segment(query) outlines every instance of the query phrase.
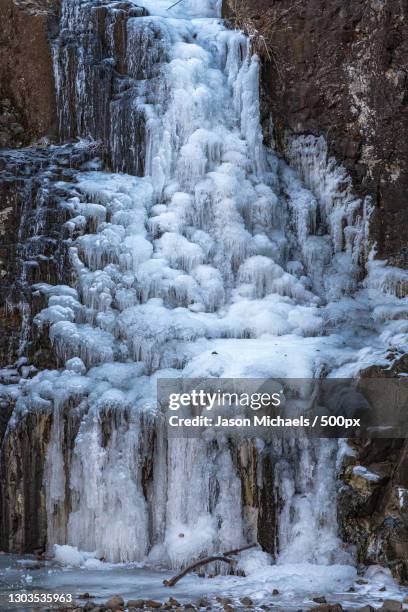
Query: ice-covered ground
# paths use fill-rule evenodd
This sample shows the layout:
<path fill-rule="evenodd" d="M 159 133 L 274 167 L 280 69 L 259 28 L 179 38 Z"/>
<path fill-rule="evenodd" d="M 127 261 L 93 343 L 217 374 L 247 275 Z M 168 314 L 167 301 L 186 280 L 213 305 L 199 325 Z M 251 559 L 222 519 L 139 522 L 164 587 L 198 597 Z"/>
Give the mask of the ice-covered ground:
<path fill-rule="evenodd" d="M 227 576 L 204 579 L 194 575 L 188 575 L 174 587 L 170 589 L 163 586 L 163 581 L 171 576 L 168 571 L 139 567 L 135 565 L 118 565 L 99 562 L 88 558 L 80 567 L 47 561 L 38 568 L 38 563 L 29 556 L 21 558 L 8 555 L 0 555 L 0 607 L 5 612 L 17 609 L 8 603 L 8 592 L 60 593 L 71 594 L 81 606 L 88 601 L 79 598 L 83 593 L 89 593 L 91 602 L 102 603 L 114 595 L 119 594 L 126 600 L 151 599 L 164 603 L 171 596 L 182 604 L 194 603 L 203 598 L 207 599 L 213 609 L 224 608 L 217 602 L 216 597 L 229 598 L 232 604 L 240 607 L 240 598 L 249 597 L 255 606 L 268 605 L 286 610 L 306 610 L 316 605 L 311 598 L 325 596 L 328 602 L 341 603 L 345 609 L 355 609 L 368 604 L 380 609 L 383 599 L 402 601 L 407 591 L 398 587 L 391 578 L 388 570 L 373 565 L 363 576 L 357 576 L 353 568 L 344 565 L 318 566 L 307 563 L 269 566 L 253 554 L 242 562 L 248 573 L 247 578 Z M 72 561 L 76 554 L 66 552 L 66 561 Z M 22 611 L 32 609 L 21 605 L 17 608 Z M 273 595 L 274 589 L 279 592 Z"/>
<path fill-rule="evenodd" d="M 177 568 L 204 553 L 242 545 L 249 537 L 242 509 L 241 485 L 226 441 L 216 451 L 205 442 L 178 440 L 166 446 L 158 431 L 148 496 L 143 488 L 144 462 L 149 452 L 141 416 L 156 419 L 155 387 L 158 377 L 279 377 L 352 376 L 371 363 L 389 363 L 384 356 L 390 344 L 397 354 L 407 351 L 407 273 L 373 260 L 367 251 L 367 220 L 371 203 L 354 198 L 349 177 L 328 158 L 324 140 L 314 138 L 293 140 L 288 155 L 295 171 L 263 145 L 259 114 L 259 60 L 251 56 L 248 40 L 242 33 L 228 30 L 216 16 L 217 3 L 185 0 L 170 15 L 167 2 L 142 2 L 154 16 L 129 20 L 129 45 L 138 27 L 148 34 L 152 22 L 160 30 L 169 60 L 161 68 L 159 88 L 155 83 L 154 102 L 147 104 L 146 176 L 142 178 L 90 168 L 78 173 L 75 184 L 59 183 L 72 217 L 66 224 L 71 260 L 77 279 L 74 287 L 39 285 L 34 289 L 48 297 L 48 307 L 37 315 L 35 325 L 48 331 L 61 367 L 59 371 L 46 371 L 4 390 L 18 399 L 9 429 L 29 410 L 53 410 L 54 415 L 45 471 L 49 544 L 71 544 L 118 562 L 136 561 Z M 356 577 L 351 550 L 344 551 L 337 536 L 335 501 L 336 443 L 312 441 L 281 447 L 276 481 L 282 500 L 279 561 L 243 578 L 215 578 L 210 583 L 215 590 L 247 593 L 260 599 L 274 585 L 294 602 L 317 589 L 325 594 L 348 588 Z M 71 455 L 63 455 L 64 414 L 71 399 L 76 404 L 81 423 Z M 76 571 L 37 574 L 51 579 L 84 580 L 84 590 L 92 591 L 93 568 L 84 575 Z M 69 489 L 71 510 L 64 525 L 56 509 L 63 506 Z M 198 578 L 187 578 L 188 592 L 209 590 Z M 114 412 L 114 429 L 105 441 L 103 419 Z M 110 569 L 126 584 L 130 569 Z M 138 570 L 153 583 L 158 574 Z M 362 266 L 368 257 L 368 277 L 363 281 Z M 78 8 L 74 21 L 82 18 Z"/>

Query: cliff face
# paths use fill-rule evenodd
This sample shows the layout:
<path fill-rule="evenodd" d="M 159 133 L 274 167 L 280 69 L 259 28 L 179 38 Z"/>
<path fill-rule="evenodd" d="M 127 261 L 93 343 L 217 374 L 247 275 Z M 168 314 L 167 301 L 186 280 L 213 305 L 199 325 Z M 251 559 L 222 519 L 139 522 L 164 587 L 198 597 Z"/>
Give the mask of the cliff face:
<path fill-rule="evenodd" d="M 388 566 L 397 580 L 404 584 L 408 584 L 408 440 L 400 439 L 380 439 L 368 440 L 350 440 L 351 454 L 345 456 L 340 475 L 340 484 L 338 502 L 338 521 L 342 538 L 356 546 L 359 562 L 366 564 L 378 564 Z M 389 367 L 372 366 L 360 372 L 362 378 L 388 379 L 397 377 L 408 369 L 408 355 L 403 355 Z M 385 390 L 382 397 L 377 394 L 377 401 L 385 405 L 388 399 Z"/>
<path fill-rule="evenodd" d="M 56 136 L 56 113 L 55 90 L 49 38 L 55 25 L 59 5 L 58 0 L 0 0 L 0 20 L 1 24 L 0 39 L 0 148 L 23 146 L 43 138 L 53 140 Z"/>
<path fill-rule="evenodd" d="M 352 459 L 347 459 L 342 475 L 343 484 L 339 491 L 338 517 L 341 534 L 344 540 L 356 545 L 359 563 L 367 564 L 378 564 L 388 566 L 397 580 L 404 584 L 408 584 L 408 565 L 407 561 L 408 545 L 408 440 L 378 440 L 353 440 L 352 445 L 355 455 Z M 366 478 L 366 473 L 375 477 Z"/>
<path fill-rule="evenodd" d="M 28 147 L 18 151 L 10 150 L 0 151 L 0 366 L 7 366 L 15 362 L 19 372 L 0 373 L 0 382 L 12 382 L 10 377 L 22 375 L 21 368 L 26 369 L 26 359 L 18 359 L 23 355 L 37 368 L 53 367 L 54 363 L 47 334 L 35 329 L 32 323 L 33 316 L 45 306 L 45 298 L 32 287 L 37 283 L 66 284 L 71 280 L 71 272 L 64 240 L 64 223 L 67 219 L 67 211 L 58 203 L 66 194 L 61 186 L 56 185 L 56 181 L 65 181 L 68 185 L 77 170 L 94 155 L 96 148 L 66 145 L 50 147 Z"/>
<path fill-rule="evenodd" d="M 275 140 L 284 154 L 285 137 L 298 134 L 325 135 L 331 153 L 345 166 L 352 177 L 355 190 L 362 196 L 371 195 L 375 208 L 371 226 L 371 237 L 377 244 L 378 256 L 389 257 L 393 264 L 406 267 L 408 263 L 407 247 L 408 209 L 407 203 L 408 183 L 408 110 L 407 72 L 408 40 L 407 31 L 408 5 L 406 0 L 357 0 L 349 3 L 339 0 L 224 0 L 224 15 L 265 37 L 266 43 L 260 42 L 259 49 L 263 56 L 262 68 L 264 124 L 266 128 L 272 115 Z"/>

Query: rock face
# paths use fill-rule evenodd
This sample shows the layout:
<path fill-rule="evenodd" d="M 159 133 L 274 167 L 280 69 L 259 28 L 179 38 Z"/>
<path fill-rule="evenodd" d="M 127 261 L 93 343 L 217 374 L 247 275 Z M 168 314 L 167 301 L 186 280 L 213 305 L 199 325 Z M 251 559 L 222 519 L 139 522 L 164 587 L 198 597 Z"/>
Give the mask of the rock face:
<path fill-rule="evenodd" d="M 16 147 L 29 144 L 42 138 L 55 139 L 57 135 L 55 88 L 49 39 L 55 26 L 59 5 L 58 0 L 0 0 L 0 20 L 2 25 L 0 36 L 0 147 Z"/>
<path fill-rule="evenodd" d="M 19 553 L 31 552 L 37 548 L 44 548 L 46 540 L 47 524 L 47 519 L 43 486 L 43 473 L 44 459 L 49 438 L 51 423 L 51 414 L 31 412 L 12 429 L 12 434 L 7 436 L 1 450 L 0 486 L 1 498 L 0 529 L 1 536 L 0 543 L 2 550 L 13 550 Z M 27 454 L 27 447 L 33 450 Z"/>
<path fill-rule="evenodd" d="M 406 267 L 408 263 L 407 245 L 408 214 L 407 198 L 408 184 L 408 140 L 407 71 L 408 41 L 407 30 L 408 6 L 403 0 L 359 0 L 347 3 L 338 0 L 224 0 L 224 15 L 233 19 L 251 31 L 263 35 L 266 42 L 257 42 L 262 55 L 264 131 L 269 129 L 272 114 L 275 140 L 284 154 L 286 137 L 301 134 L 324 135 L 328 142 L 329 150 L 351 175 L 356 192 L 362 196 L 371 195 L 375 208 L 371 226 L 371 239 L 377 242 L 378 256 L 389 258 L 393 264 Z"/>
<path fill-rule="evenodd" d="M 63 10 L 59 33 L 55 40 L 55 58 L 56 88 L 60 137 L 64 140 L 76 138 L 90 138 L 104 142 L 104 158 L 108 166 L 115 171 L 143 176 L 146 159 L 145 141 L 146 123 L 149 118 L 146 106 L 157 92 L 160 85 L 158 77 L 160 62 L 164 60 L 165 47 L 159 27 L 153 21 L 145 22 L 134 18 L 146 16 L 146 10 L 131 3 L 118 1 L 107 4 L 84 4 L 81 11 L 67 5 Z M 146 80 L 149 84 L 147 91 L 143 84 Z M 87 31 L 83 28 L 86 21 L 89 25 Z"/>
<path fill-rule="evenodd" d="M 338 521 L 343 539 L 356 545 L 359 562 L 366 564 L 378 564 L 388 566 L 397 580 L 404 584 L 408 583 L 408 441 L 403 439 L 376 439 L 374 440 L 357 440 L 349 441 L 354 455 L 345 457 L 340 477 L 343 482 L 340 488 L 338 502 Z M 407 355 L 397 358 L 391 353 L 389 359 L 394 359 L 388 368 L 372 366 L 360 372 L 363 379 L 396 378 L 402 372 L 407 372 Z M 376 401 L 386 406 L 387 397 L 377 393 Z"/>
<path fill-rule="evenodd" d="M 24 354 L 30 362 L 40 368 L 52 367 L 53 361 L 47 334 L 38 335 L 33 328 L 32 318 L 45 304 L 44 298 L 31 287 L 36 283 L 47 283 L 58 284 L 70 282 L 70 272 L 64 240 L 63 222 L 67 220 L 68 211 L 58 205 L 64 193 L 63 187 L 53 184 L 59 180 L 70 182 L 77 169 L 95 153 L 95 149 L 71 146 L 49 148 L 33 147 L 15 151 L 11 150 L 0 152 L 0 367 L 12 364 Z M 17 367 L 25 367 L 25 362 L 18 362 Z"/>
<path fill-rule="evenodd" d="M 340 488 L 339 505 L 339 522 L 344 539 L 357 545 L 359 562 L 366 564 L 377 564 L 389 566 L 396 579 L 403 583 L 408 584 L 408 442 L 404 440 L 385 440 L 363 440 L 353 444 L 356 455 L 344 469 L 343 474 L 344 486 Z"/>

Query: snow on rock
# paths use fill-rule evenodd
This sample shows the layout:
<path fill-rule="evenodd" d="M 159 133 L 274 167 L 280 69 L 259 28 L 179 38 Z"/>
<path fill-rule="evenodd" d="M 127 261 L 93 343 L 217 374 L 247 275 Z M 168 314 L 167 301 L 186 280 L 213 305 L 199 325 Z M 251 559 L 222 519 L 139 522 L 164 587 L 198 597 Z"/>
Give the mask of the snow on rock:
<path fill-rule="evenodd" d="M 359 465 L 353 467 L 353 474 L 371 482 L 378 482 L 381 478 L 381 476 L 372 472 L 371 472 L 366 468 L 363 466 Z"/>
<path fill-rule="evenodd" d="M 56 545 L 54 547 L 54 558 L 56 562 L 62 565 L 70 567 L 87 567 L 88 562 L 92 561 L 90 567 L 95 568 L 97 564 L 102 563 L 96 558 L 97 552 L 92 552 L 94 553 L 80 551 L 77 547 L 66 545 Z"/>

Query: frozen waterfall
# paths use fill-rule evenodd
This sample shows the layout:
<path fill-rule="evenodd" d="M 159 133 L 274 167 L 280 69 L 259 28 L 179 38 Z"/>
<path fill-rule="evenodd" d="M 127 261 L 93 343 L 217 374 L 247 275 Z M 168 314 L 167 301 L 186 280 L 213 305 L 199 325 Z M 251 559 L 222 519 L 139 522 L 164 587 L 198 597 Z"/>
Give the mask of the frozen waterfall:
<path fill-rule="evenodd" d="M 52 43 L 62 138 L 103 143 L 104 172 L 98 159 L 88 161 L 71 181 L 57 181 L 61 206 L 69 217 L 63 228 L 74 279 L 70 286 L 40 283 L 33 289 L 48 302 L 35 318 L 36 331 L 49 334 L 59 369 L 41 371 L 12 390 L 17 401 L 4 443 L 30 412 L 50 416 L 43 481 L 47 519 L 47 546 L 68 544 L 115 562 L 135 561 L 179 568 L 198 556 L 260 540 L 269 554 L 268 563 L 349 564 L 353 555 L 338 540 L 335 502 L 337 441 L 276 441 L 272 448 L 254 440 L 237 447 L 228 440 L 168 439 L 154 401 L 158 377 L 307 378 L 322 376 L 351 376 L 380 358 L 389 344 L 400 345 L 408 324 L 396 314 L 397 287 L 407 282 L 403 274 L 371 259 L 365 231 L 371 203 L 355 197 L 345 172 L 329 159 L 323 138 L 297 138 L 287 146 L 290 166 L 264 145 L 259 116 L 259 62 L 243 32 L 229 30 L 220 19 L 218 0 L 185 0 L 168 12 L 168 1 L 114 2 L 62 0 L 61 32 Z M 371 273 L 362 284 L 366 262 Z M 273 517 L 264 509 L 274 507 Z"/>

